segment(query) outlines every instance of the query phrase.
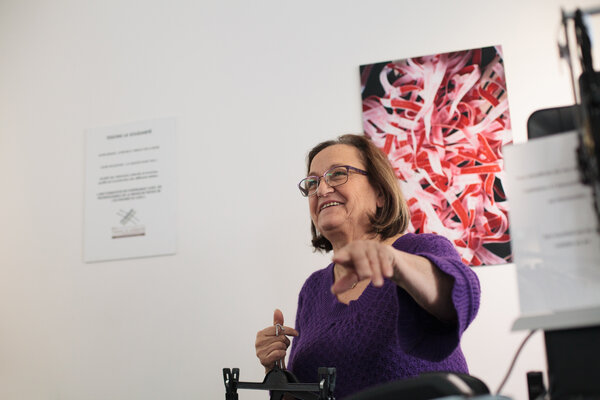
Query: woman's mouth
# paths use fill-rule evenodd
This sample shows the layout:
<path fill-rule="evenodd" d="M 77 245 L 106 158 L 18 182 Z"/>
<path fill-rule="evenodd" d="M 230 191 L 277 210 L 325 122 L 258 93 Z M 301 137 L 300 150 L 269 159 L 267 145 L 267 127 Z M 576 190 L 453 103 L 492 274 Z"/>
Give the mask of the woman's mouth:
<path fill-rule="evenodd" d="M 337 202 L 330 202 L 326 203 L 321 206 L 319 211 L 322 211 L 327 208 L 333 206 L 341 205 L 343 203 Z"/>

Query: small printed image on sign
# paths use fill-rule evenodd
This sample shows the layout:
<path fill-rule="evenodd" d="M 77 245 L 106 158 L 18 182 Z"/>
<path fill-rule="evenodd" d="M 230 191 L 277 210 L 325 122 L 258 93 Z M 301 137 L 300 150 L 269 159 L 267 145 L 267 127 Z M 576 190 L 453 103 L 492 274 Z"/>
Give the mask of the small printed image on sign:
<path fill-rule="evenodd" d="M 127 211 L 122 209 L 116 214 L 119 218 L 119 226 L 112 227 L 112 239 L 124 238 L 128 237 L 143 236 L 145 235 L 145 226 L 141 225 L 139 220 L 136 215 L 136 212 L 133 208 Z"/>
<path fill-rule="evenodd" d="M 512 137 L 501 46 L 496 46 L 364 65 L 360 66 L 364 133 L 387 154 L 395 170 L 411 212 L 409 231 L 419 233 L 437 233 L 453 241 L 464 262 L 470 266 L 504 264 L 512 260 L 508 219 L 508 208 L 502 182 L 504 176 L 501 146 L 512 142 Z"/>

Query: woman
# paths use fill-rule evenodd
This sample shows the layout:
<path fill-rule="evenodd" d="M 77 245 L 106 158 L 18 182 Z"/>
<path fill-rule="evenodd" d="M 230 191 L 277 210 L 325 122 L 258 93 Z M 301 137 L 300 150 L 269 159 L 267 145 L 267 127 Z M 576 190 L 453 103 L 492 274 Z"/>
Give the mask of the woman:
<path fill-rule="evenodd" d="M 336 367 L 337 379 L 334 395 L 339 399 L 371 386 L 432 371 L 469 372 L 459 344 L 462 333 L 474 318 L 478 310 L 480 290 L 476 275 L 464 263 L 448 239 L 432 234 L 403 234 L 408 224 L 409 214 L 394 172 L 385 155 L 364 136 L 344 135 L 336 140 L 320 143 L 308 153 L 308 176 L 299 183 L 302 194 L 308 198 L 314 249 L 333 252 L 332 263 L 309 277 L 300 291 L 295 328 L 284 326 L 283 335 L 275 325 L 257 332 L 256 353 L 267 373 L 278 360 L 283 360 L 290 342 L 287 336 L 294 336 L 288 368 L 302 382 L 317 382 L 317 367 Z M 283 315 L 276 309 L 273 323 L 283 325 Z"/>

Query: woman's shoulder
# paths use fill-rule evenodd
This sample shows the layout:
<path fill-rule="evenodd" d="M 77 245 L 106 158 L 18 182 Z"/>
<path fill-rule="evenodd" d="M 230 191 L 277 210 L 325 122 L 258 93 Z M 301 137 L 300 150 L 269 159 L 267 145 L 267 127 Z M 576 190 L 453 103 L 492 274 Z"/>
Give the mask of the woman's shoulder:
<path fill-rule="evenodd" d="M 327 285 L 330 287 L 333 283 L 333 262 L 326 267 L 313 272 L 306 280 L 303 286 L 302 291 L 309 290 L 318 286 Z"/>
<path fill-rule="evenodd" d="M 432 233 L 421 233 L 417 234 L 411 233 L 406 233 L 399 238 L 394 242 L 393 247 L 398 250 L 413 254 L 425 256 L 439 256 L 458 261 L 462 260 L 455 245 L 446 237 Z"/>
<path fill-rule="evenodd" d="M 405 233 L 396 240 L 393 245 L 396 249 L 406 251 L 412 249 L 416 250 L 426 248 L 449 247 L 447 246 L 453 247 L 452 243 L 445 237 L 434 233 L 421 233 L 417 234 L 413 233 Z"/>

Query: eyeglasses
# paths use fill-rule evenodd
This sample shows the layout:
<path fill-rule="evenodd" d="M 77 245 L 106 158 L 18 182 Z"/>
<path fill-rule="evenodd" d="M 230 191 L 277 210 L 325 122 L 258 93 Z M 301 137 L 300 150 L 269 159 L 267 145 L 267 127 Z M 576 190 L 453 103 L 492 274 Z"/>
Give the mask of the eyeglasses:
<path fill-rule="evenodd" d="M 335 166 L 328 170 L 321 176 L 309 176 L 301 180 L 298 184 L 298 186 L 303 196 L 308 197 L 316 194 L 318 188 L 321 180 L 324 178 L 326 183 L 331 187 L 340 186 L 348 181 L 349 172 L 355 172 L 364 175 L 369 175 L 366 171 L 347 165 L 342 166 Z"/>

